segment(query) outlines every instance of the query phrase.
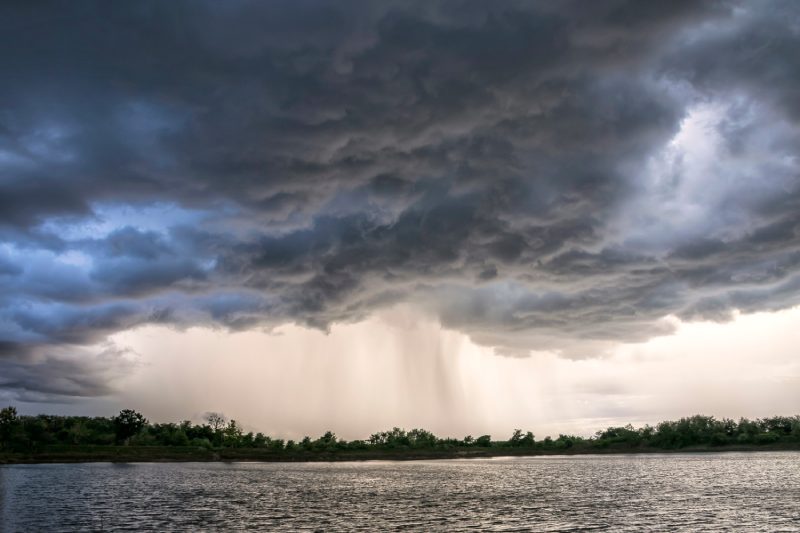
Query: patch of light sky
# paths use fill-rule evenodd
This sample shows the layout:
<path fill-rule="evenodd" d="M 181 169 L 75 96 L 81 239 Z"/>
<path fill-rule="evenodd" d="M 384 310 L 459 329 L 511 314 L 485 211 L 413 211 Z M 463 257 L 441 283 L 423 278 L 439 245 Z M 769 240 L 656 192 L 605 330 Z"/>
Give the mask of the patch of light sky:
<path fill-rule="evenodd" d="M 796 176 L 800 170 L 797 157 L 785 151 L 777 140 L 800 136 L 791 125 L 762 106 L 744 98 L 736 98 L 725 101 L 703 101 L 690 108 L 674 138 L 659 152 L 652 157 L 644 174 L 638 181 L 638 191 L 611 223 L 610 234 L 613 242 L 639 251 L 668 252 L 681 243 L 700 238 L 736 239 L 753 230 L 761 221 L 752 219 L 752 205 L 777 197 L 797 187 Z M 764 173 L 765 164 L 771 171 Z"/>
<path fill-rule="evenodd" d="M 40 227 L 40 231 L 56 234 L 65 240 L 96 239 L 105 237 L 114 231 L 130 226 L 140 231 L 152 231 L 165 235 L 171 227 L 183 225 L 194 225 L 208 218 L 210 214 L 202 210 L 185 208 L 171 202 L 157 202 L 157 203 L 137 205 L 121 204 L 97 204 L 92 206 L 93 216 L 85 218 L 52 218 L 45 221 Z"/>
<path fill-rule="evenodd" d="M 58 265 L 65 265 L 82 269 L 87 269 L 91 267 L 93 263 L 92 256 L 79 250 L 69 249 L 62 252 L 56 252 L 44 249 L 37 249 L 21 248 L 14 243 L 6 242 L 0 242 L 0 257 L 7 259 L 12 263 L 21 266 L 28 272 L 46 270 L 54 267 L 58 268 Z"/>

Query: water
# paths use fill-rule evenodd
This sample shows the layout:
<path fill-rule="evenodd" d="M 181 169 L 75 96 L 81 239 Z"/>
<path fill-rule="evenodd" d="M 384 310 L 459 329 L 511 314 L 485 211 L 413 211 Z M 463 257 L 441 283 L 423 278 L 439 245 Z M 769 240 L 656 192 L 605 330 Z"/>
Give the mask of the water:
<path fill-rule="evenodd" d="M 0 530 L 34 532 L 125 530 L 179 531 L 244 530 L 292 530 L 532 531 L 800 531 L 800 452 L 780 453 L 748 453 L 505 458 L 443 461 L 281 464 L 277 463 L 222 463 L 20 465 L 0 467 Z"/>

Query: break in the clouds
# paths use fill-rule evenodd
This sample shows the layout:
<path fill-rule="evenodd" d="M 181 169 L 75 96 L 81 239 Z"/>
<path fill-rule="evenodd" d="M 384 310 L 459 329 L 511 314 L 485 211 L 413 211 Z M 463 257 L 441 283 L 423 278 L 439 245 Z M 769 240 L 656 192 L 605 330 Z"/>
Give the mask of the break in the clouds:
<path fill-rule="evenodd" d="M 5 2 L 0 11 L 0 388 L 24 395 L 104 395 L 111 379 L 131 362 L 107 337 L 145 324 L 217 326 L 239 330 L 295 323 L 320 328 L 361 320 L 390 305 L 406 303 L 502 354 L 545 348 L 572 357 L 592 356 L 615 342 L 641 341 L 670 332 L 671 320 L 726 320 L 735 313 L 777 310 L 800 303 L 800 8 L 796 2 L 642 2 L 633 0 L 596 2 L 69 2 Z"/>

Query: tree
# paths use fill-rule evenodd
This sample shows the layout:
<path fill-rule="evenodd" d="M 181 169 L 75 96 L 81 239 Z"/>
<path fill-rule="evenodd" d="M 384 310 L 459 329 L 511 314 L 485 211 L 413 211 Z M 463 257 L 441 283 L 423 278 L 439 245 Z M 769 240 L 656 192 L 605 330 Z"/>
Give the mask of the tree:
<path fill-rule="evenodd" d="M 570 448 L 573 446 L 574 442 L 573 438 L 568 435 L 560 434 L 558 438 L 555 442 L 555 446 L 558 448 Z"/>
<path fill-rule="evenodd" d="M 370 436 L 368 440 L 369 444 L 373 446 L 380 446 L 386 444 L 386 432 L 378 432 L 380 433 L 375 433 Z"/>
<path fill-rule="evenodd" d="M 520 446 L 529 447 L 533 447 L 535 443 L 535 438 L 534 434 L 529 430 L 520 440 Z"/>
<path fill-rule="evenodd" d="M 489 435 L 482 435 L 475 440 L 475 445 L 479 447 L 487 447 L 491 446 L 491 436 Z"/>
<path fill-rule="evenodd" d="M 208 412 L 204 417 L 215 433 L 221 430 L 225 427 L 227 422 L 227 418 L 221 413 L 213 412 Z"/>
<path fill-rule="evenodd" d="M 429 431 L 422 429 L 412 429 L 407 435 L 411 446 L 417 448 L 432 448 L 436 446 L 438 440 L 436 436 Z"/>
<path fill-rule="evenodd" d="M 0 448 L 5 447 L 10 440 L 14 430 L 18 423 L 18 418 L 16 408 L 12 406 L 1 409 L 0 412 Z"/>
<path fill-rule="evenodd" d="M 232 419 L 224 429 L 223 431 L 224 441 L 223 441 L 226 446 L 236 447 L 240 445 L 243 433 L 240 427 L 235 420 Z"/>
<path fill-rule="evenodd" d="M 326 431 L 323 435 L 314 442 L 314 446 L 319 449 L 329 449 L 335 447 L 337 442 L 337 438 L 335 434 L 330 431 Z"/>
<path fill-rule="evenodd" d="M 116 416 L 112 420 L 117 440 L 123 442 L 127 445 L 130 438 L 136 435 L 143 429 L 147 422 L 143 415 L 131 409 L 124 409 Z"/>
<path fill-rule="evenodd" d="M 792 427 L 792 432 L 791 434 L 794 440 L 800 442 L 800 416 L 795 416 L 794 419 Z"/>
<path fill-rule="evenodd" d="M 224 438 L 223 431 L 225 429 L 227 422 L 227 418 L 222 413 L 214 412 L 207 412 L 204 418 L 208 423 L 213 432 L 213 436 L 212 439 L 215 446 L 221 446 Z"/>

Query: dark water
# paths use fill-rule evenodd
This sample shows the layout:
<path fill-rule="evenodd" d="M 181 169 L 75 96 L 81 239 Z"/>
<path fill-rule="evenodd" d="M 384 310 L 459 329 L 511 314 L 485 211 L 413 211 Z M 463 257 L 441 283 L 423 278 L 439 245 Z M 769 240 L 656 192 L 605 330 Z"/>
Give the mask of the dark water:
<path fill-rule="evenodd" d="M 114 464 L 26 465 L 0 467 L 0 522 L 2 531 L 150 530 L 154 531 L 255 530 L 365 530 L 462 531 L 471 530 L 524 531 L 800 531 L 800 452 L 617 456 L 592 456 L 410 462 L 276 464 L 243 463 L 225 464 Z"/>

